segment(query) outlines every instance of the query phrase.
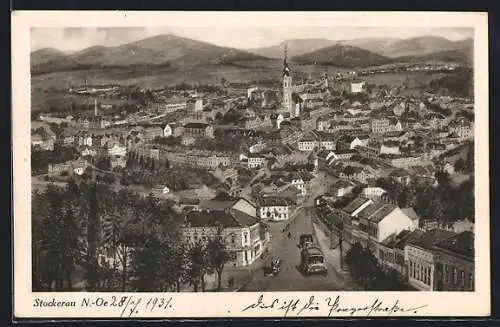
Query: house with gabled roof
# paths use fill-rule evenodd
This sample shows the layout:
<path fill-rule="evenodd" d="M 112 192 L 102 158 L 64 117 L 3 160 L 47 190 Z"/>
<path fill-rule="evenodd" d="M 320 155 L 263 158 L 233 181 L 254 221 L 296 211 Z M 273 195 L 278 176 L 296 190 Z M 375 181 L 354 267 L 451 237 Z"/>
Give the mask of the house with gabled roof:
<path fill-rule="evenodd" d="M 262 224 L 256 216 L 255 207 L 247 200 L 241 198 L 235 201 L 202 201 L 199 206 L 198 210 L 192 210 L 186 214 L 184 224 L 180 231 L 187 243 L 193 244 L 197 242 L 207 242 L 211 239 L 218 238 L 224 243 L 228 252 L 230 259 L 228 264 L 237 267 L 248 266 L 253 264 L 260 256 L 269 242 L 270 237 L 269 232 L 265 224 Z"/>

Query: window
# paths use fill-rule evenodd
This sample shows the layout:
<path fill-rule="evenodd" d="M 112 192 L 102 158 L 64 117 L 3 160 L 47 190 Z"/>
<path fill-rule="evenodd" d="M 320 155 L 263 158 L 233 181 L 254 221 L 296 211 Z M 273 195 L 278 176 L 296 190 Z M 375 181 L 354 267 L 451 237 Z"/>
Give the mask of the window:
<path fill-rule="evenodd" d="M 457 284 L 458 274 L 457 268 L 454 267 L 453 270 L 453 284 Z"/>
<path fill-rule="evenodd" d="M 232 234 L 231 239 L 231 243 L 234 244 L 235 244 L 236 239 L 234 234 L 233 236 Z"/>
<path fill-rule="evenodd" d="M 469 273 L 469 284 L 470 290 L 474 290 L 474 278 L 473 273 Z"/>
<path fill-rule="evenodd" d="M 460 283 L 463 288 L 465 285 L 465 273 L 462 269 L 460 272 Z"/>
<path fill-rule="evenodd" d="M 445 282 L 449 282 L 450 280 L 450 267 L 447 265 L 445 265 L 444 274 L 444 278 Z"/>

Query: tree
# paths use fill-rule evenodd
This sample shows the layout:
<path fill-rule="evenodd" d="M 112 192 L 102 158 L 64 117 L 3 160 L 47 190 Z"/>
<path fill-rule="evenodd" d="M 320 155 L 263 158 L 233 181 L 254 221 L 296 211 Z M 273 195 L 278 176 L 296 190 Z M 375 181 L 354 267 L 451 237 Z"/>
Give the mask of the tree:
<path fill-rule="evenodd" d="M 205 274 L 209 268 L 208 267 L 206 245 L 202 241 L 198 241 L 189 247 L 187 253 L 187 260 L 188 262 L 185 273 L 185 279 L 187 283 L 192 286 L 195 292 L 197 292 L 201 283 L 203 293 L 205 291 L 204 278 Z"/>
<path fill-rule="evenodd" d="M 99 237 L 100 231 L 99 224 L 100 226 L 99 213 L 97 194 L 97 183 L 94 183 L 89 192 L 87 225 L 87 240 L 88 246 L 87 253 L 89 260 L 96 261 L 97 259 L 97 251 L 99 244 Z"/>
<path fill-rule="evenodd" d="M 156 237 L 147 237 L 144 244 L 132 251 L 132 261 L 133 273 L 135 277 L 131 284 L 137 291 L 162 292 L 168 291 L 166 290 L 164 281 L 161 275 L 161 267 L 163 266 L 165 257 L 164 243 Z"/>
<path fill-rule="evenodd" d="M 121 291 L 125 292 L 128 278 L 128 270 L 130 262 L 130 255 L 134 247 L 138 244 L 140 244 L 141 239 L 138 235 L 138 227 L 126 216 L 113 216 L 109 216 L 107 223 L 111 226 L 105 231 L 107 240 L 106 245 L 112 254 L 113 258 L 114 268 L 117 268 L 116 264 L 119 263 L 121 267 Z M 122 217 L 126 218 L 122 220 Z"/>
<path fill-rule="evenodd" d="M 464 160 L 461 158 L 458 158 L 454 164 L 454 167 L 455 171 L 462 172 L 464 169 L 466 164 Z"/>
<path fill-rule="evenodd" d="M 230 260 L 229 255 L 226 249 L 226 247 L 220 236 L 209 240 L 208 244 L 206 246 L 208 257 L 208 265 L 214 269 L 217 273 L 218 282 L 217 287 L 217 291 L 220 291 L 221 287 L 222 275 L 225 263 Z"/>
<path fill-rule="evenodd" d="M 437 180 L 439 185 L 444 186 L 449 186 L 451 183 L 451 178 L 448 172 L 444 171 L 437 171 L 435 174 L 436 180 Z"/>
<path fill-rule="evenodd" d="M 83 252 L 83 246 L 80 235 L 81 227 L 78 218 L 78 208 L 74 206 L 72 202 L 65 201 L 66 193 L 64 189 L 49 185 L 44 193 L 35 193 L 36 198 L 34 210 L 37 210 L 34 215 L 40 215 L 40 218 L 35 220 L 35 224 L 39 223 L 42 225 L 35 225 L 43 228 L 39 231 L 34 231 L 33 247 L 37 250 L 34 265 L 34 278 L 36 282 L 34 286 L 55 291 L 66 290 L 72 291 L 72 279 L 75 266 L 81 262 L 81 255 Z"/>
<path fill-rule="evenodd" d="M 186 257 L 187 253 L 187 247 L 185 243 L 179 240 L 179 241 L 170 243 L 170 252 L 169 250 L 170 256 L 166 257 L 167 261 L 165 265 L 161 268 L 164 269 L 164 274 L 169 277 L 169 284 L 172 284 L 177 292 L 180 292 L 180 285 L 182 280 L 185 275 L 185 271 L 187 266 L 187 261 Z"/>

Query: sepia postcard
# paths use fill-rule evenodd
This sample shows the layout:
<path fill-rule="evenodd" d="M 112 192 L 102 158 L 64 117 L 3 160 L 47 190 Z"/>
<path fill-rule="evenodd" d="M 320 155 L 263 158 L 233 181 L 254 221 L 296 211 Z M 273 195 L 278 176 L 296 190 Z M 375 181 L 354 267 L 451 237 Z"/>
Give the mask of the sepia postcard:
<path fill-rule="evenodd" d="M 488 17 L 486 13 L 448 12 L 227 12 L 14 11 L 12 17 L 13 144 L 14 316 L 18 318 L 70 318 L 311 317 L 380 317 L 490 316 L 488 73 Z"/>

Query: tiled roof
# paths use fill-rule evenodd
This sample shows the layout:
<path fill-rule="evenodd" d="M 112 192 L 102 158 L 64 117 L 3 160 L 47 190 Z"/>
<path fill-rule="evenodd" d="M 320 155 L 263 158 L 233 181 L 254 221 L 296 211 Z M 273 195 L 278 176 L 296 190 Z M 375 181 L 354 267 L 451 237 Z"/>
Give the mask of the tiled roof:
<path fill-rule="evenodd" d="M 446 239 L 438 242 L 435 244 L 437 248 L 445 249 L 446 250 L 466 256 L 470 258 L 474 258 L 474 236 L 472 232 L 468 231 L 464 231 L 464 232 Z"/>
<path fill-rule="evenodd" d="M 281 197 L 276 197 L 270 196 L 272 197 L 264 197 L 260 199 L 260 206 L 286 206 L 289 204 L 288 203 L 285 198 Z"/>
<path fill-rule="evenodd" d="M 350 214 L 356 210 L 362 205 L 366 202 L 370 200 L 369 199 L 361 197 L 358 197 L 352 201 L 346 206 L 343 209 L 345 212 Z"/>
<path fill-rule="evenodd" d="M 240 211 L 234 210 L 230 210 L 226 211 L 193 211 L 189 212 L 186 216 L 186 221 L 189 225 L 193 227 L 212 226 L 219 224 L 225 227 L 235 227 L 250 226 L 258 223 L 258 220 L 253 217 L 246 214 Z"/>
<path fill-rule="evenodd" d="M 454 236 L 456 234 L 450 231 L 438 229 L 434 229 L 429 231 L 423 231 L 417 230 L 411 233 L 413 234 L 408 238 L 408 243 L 416 245 L 426 249 L 432 249 L 436 243 Z"/>
<path fill-rule="evenodd" d="M 360 212 L 358 217 L 366 219 L 377 223 L 384 219 L 384 218 L 398 207 L 396 205 L 387 203 L 383 201 L 376 201 L 365 208 Z"/>
<path fill-rule="evenodd" d="M 259 222 L 256 218 L 249 215 L 241 211 L 237 210 L 231 210 L 230 213 L 232 216 L 234 220 L 236 220 L 240 227 L 241 226 L 250 226 L 254 225 Z"/>
<path fill-rule="evenodd" d="M 408 230 L 403 230 L 398 234 L 394 235 L 394 234 L 385 239 L 382 243 L 384 245 L 388 247 L 392 247 L 400 249 L 404 249 L 404 247 L 408 238 L 411 234 L 411 233 L 413 233 Z"/>
<path fill-rule="evenodd" d="M 200 201 L 200 209 L 204 209 L 214 211 L 218 210 L 221 211 L 231 208 L 235 201 L 227 201 L 207 200 L 202 200 L 204 201 Z"/>
<path fill-rule="evenodd" d="M 192 122 L 194 123 L 188 123 L 184 125 L 184 128 L 192 128 L 199 129 L 206 128 L 210 125 L 203 123 L 198 123 Z"/>

